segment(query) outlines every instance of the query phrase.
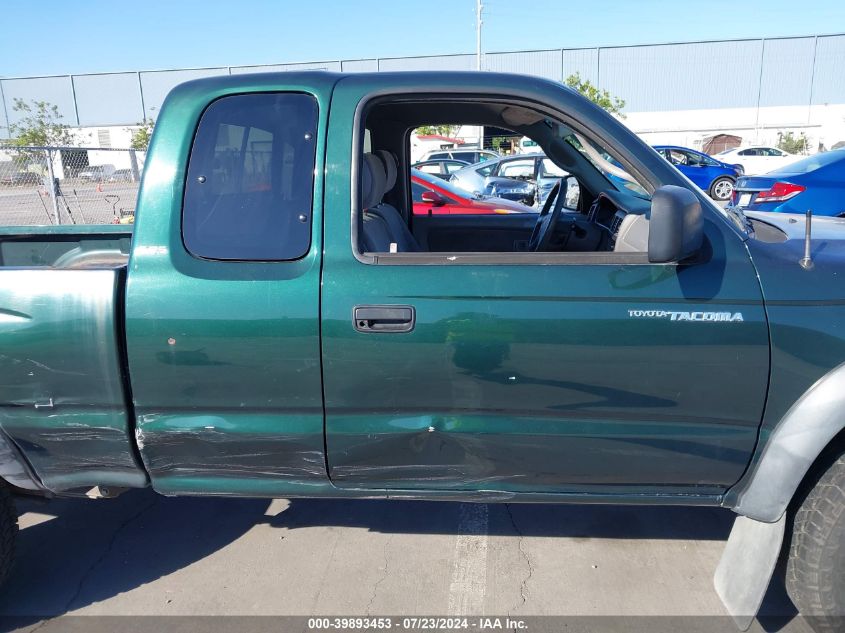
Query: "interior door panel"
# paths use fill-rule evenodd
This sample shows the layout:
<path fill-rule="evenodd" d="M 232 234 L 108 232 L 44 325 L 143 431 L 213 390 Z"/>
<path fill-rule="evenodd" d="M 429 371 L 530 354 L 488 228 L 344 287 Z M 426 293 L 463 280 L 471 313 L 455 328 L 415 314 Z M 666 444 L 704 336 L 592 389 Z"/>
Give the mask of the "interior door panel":
<path fill-rule="evenodd" d="M 513 214 L 509 215 L 432 215 L 414 216 L 412 232 L 425 251 L 436 252 L 509 252 L 525 250 L 538 216 L 534 214 Z"/>

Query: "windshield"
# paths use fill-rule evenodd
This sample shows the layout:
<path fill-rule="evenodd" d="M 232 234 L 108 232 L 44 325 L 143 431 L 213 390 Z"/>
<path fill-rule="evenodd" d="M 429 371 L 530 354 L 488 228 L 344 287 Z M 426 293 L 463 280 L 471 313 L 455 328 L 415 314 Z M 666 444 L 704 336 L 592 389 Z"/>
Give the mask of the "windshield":
<path fill-rule="evenodd" d="M 839 161 L 843 161 L 842 167 L 845 171 L 845 150 L 835 150 L 829 152 L 821 153 L 810 156 L 771 171 L 767 173 L 774 175 L 787 175 L 806 174 L 815 170 L 835 163 Z"/>
<path fill-rule="evenodd" d="M 581 152 L 597 170 L 603 174 L 617 189 L 629 192 L 641 198 L 650 200 L 650 196 L 647 192 L 625 168 L 602 147 L 578 134 L 571 132 L 563 139 Z"/>

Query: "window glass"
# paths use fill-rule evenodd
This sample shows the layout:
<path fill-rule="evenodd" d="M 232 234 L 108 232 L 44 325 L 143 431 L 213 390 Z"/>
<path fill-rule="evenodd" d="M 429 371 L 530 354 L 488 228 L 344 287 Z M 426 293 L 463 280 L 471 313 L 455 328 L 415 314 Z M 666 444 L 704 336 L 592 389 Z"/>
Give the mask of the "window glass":
<path fill-rule="evenodd" d="M 784 166 L 768 172 L 771 175 L 788 175 L 805 174 L 815 170 L 835 163 L 839 163 L 842 175 L 845 175 L 845 150 L 835 150 L 828 152 L 815 154 Z"/>
<path fill-rule="evenodd" d="M 459 160 L 465 161 L 472 164 L 478 162 L 478 152 L 452 152 L 452 158 Z"/>
<path fill-rule="evenodd" d="M 482 176 L 487 176 L 491 175 L 498 163 L 493 162 L 485 166 L 480 167 L 477 169 L 475 171 Z"/>
<path fill-rule="evenodd" d="M 412 198 L 413 202 L 418 203 L 422 203 L 422 194 L 426 191 L 428 191 L 428 189 L 417 183 L 418 182 L 411 182 L 412 194 Z"/>
<path fill-rule="evenodd" d="M 563 177 L 569 175 L 566 171 L 557 166 L 554 162 L 547 158 L 541 161 L 540 177 Z"/>
<path fill-rule="evenodd" d="M 436 152 L 431 154 L 430 154 L 427 159 L 428 160 L 436 160 L 440 159 L 449 158 L 450 157 L 448 152 Z"/>
<path fill-rule="evenodd" d="M 445 163 L 446 172 L 450 174 L 461 169 L 466 166 L 462 163 Z"/>
<path fill-rule="evenodd" d="M 183 206 L 182 230 L 185 246 L 193 255 L 211 259 L 252 261 L 278 261 L 295 259 L 304 255 L 310 247 L 312 200 L 316 149 L 317 103 L 312 96 L 291 93 L 242 95 L 224 97 L 212 103 L 202 115 L 190 154 Z"/>
<path fill-rule="evenodd" d="M 517 160 L 501 163 L 498 175 L 503 177 L 518 178 L 533 178 L 534 172 L 534 159 L 528 159 L 526 160 Z"/>
<path fill-rule="evenodd" d="M 441 170 L 439 164 L 428 164 L 426 165 L 422 165 L 418 167 L 419 170 L 425 173 L 435 174 L 439 174 Z"/>

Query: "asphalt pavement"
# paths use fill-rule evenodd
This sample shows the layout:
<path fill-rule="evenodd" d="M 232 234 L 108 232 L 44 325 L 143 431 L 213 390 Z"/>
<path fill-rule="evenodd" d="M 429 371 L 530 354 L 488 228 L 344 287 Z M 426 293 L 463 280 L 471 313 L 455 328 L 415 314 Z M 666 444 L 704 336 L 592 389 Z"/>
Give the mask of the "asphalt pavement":
<path fill-rule="evenodd" d="M 351 500 L 265 500 L 209 498 L 164 498 L 145 490 L 129 492 L 114 500 L 22 501 L 17 563 L 11 579 L 0 593 L 0 616 L 20 616 L 13 621 L 24 630 L 71 630 L 68 619 L 46 620 L 63 614 L 110 616 L 378 615 L 559 616 L 613 616 L 601 630 L 655 630 L 654 620 L 643 616 L 699 616 L 684 618 L 684 630 L 714 630 L 693 624 L 717 620 L 732 630 L 712 585 L 712 577 L 734 518 L 729 511 L 710 508 L 578 506 Z M 809 632 L 776 579 L 764 601 L 764 616 L 753 625 L 752 631 Z M 207 626 L 181 619 L 180 631 L 208 631 Z M 586 630 L 568 626 L 573 620 L 555 620 L 552 629 Z M 117 621 L 139 623 L 136 617 Z"/>

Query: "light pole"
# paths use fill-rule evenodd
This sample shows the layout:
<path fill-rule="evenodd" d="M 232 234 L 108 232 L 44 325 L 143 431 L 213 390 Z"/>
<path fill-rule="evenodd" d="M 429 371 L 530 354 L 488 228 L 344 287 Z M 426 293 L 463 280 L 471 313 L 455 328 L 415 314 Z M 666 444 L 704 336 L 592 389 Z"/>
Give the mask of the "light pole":
<path fill-rule="evenodd" d="M 476 71 L 482 71 L 481 32 L 483 22 L 482 18 L 483 4 L 482 0 L 476 0 Z M 479 149 L 483 149 L 484 126 L 480 124 L 478 134 L 478 145 Z"/>

